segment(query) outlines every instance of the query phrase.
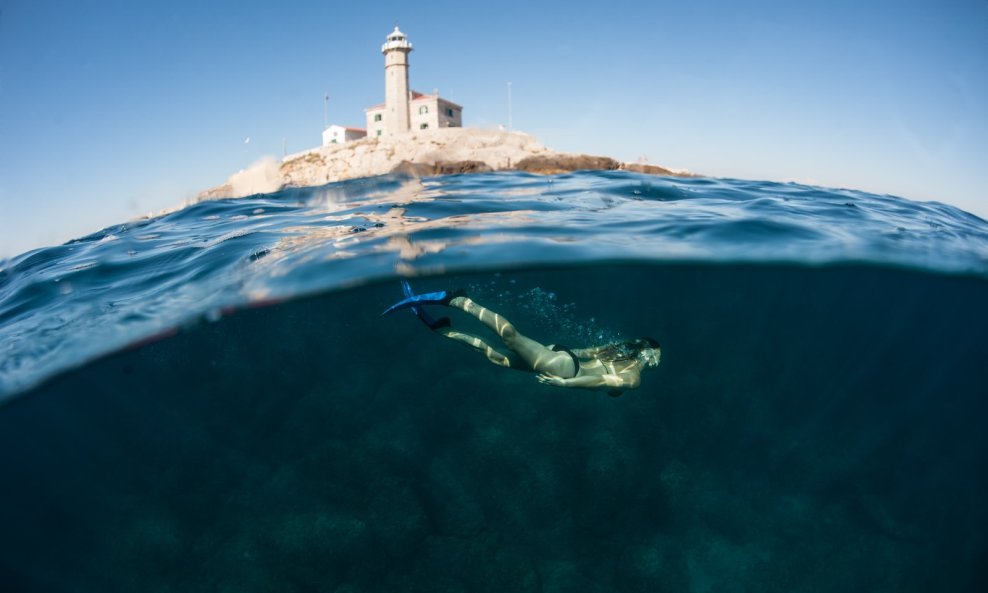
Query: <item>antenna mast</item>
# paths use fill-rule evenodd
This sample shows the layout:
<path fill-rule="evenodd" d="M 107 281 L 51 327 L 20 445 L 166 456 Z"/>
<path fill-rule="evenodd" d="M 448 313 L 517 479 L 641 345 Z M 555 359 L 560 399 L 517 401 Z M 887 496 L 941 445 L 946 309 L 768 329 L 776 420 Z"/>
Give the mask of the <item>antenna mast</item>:
<path fill-rule="evenodd" d="M 328 128 L 328 106 L 329 96 L 327 91 L 324 96 L 324 129 Z"/>
<path fill-rule="evenodd" d="M 512 129 L 512 84 L 509 80 L 507 83 L 508 105 L 508 130 L 511 131 Z"/>

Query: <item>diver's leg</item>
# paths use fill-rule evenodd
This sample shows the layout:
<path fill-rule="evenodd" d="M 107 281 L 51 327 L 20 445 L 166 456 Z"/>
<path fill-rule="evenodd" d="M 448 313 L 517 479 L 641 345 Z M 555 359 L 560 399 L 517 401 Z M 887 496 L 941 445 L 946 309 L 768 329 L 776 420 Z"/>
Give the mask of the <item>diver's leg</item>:
<path fill-rule="evenodd" d="M 497 334 L 508 348 L 519 355 L 534 371 L 550 373 L 557 376 L 568 378 L 576 375 L 577 370 L 573 360 L 567 353 L 553 350 L 523 335 L 505 318 L 493 311 L 482 306 L 465 296 L 456 296 L 450 300 L 449 306 L 457 308 L 473 316 Z"/>
<path fill-rule="evenodd" d="M 458 331 L 447 326 L 436 329 L 436 332 L 450 339 L 463 344 L 471 348 L 484 354 L 492 363 L 505 367 L 511 368 L 510 359 L 505 355 L 492 347 L 478 337 L 467 333 Z"/>

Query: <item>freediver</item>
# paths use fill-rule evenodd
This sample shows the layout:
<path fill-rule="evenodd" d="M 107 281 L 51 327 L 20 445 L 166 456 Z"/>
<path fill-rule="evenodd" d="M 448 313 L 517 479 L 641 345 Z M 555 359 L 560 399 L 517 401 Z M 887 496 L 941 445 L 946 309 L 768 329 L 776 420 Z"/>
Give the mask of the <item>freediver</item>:
<path fill-rule="evenodd" d="M 406 281 L 401 281 L 406 298 L 383 311 L 382 316 L 401 309 L 409 309 L 433 331 L 482 353 L 494 364 L 504 367 L 538 373 L 537 380 L 545 384 L 562 387 L 602 390 L 615 397 L 621 395 L 623 391 L 638 388 L 641 381 L 641 372 L 644 368 L 658 366 L 661 354 L 660 345 L 652 338 L 642 338 L 587 348 L 571 349 L 558 345 L 546 346 L 521 334 L 507 319 L 473 301 L 462 291 L 442 291 L 415 295 Z M 509 352 L 505 353 L 493 347 L 478 336 L 454 329 L 448 317 L 435 320 L 423 309 L 423 305 L 440 305 L 458 309 L 474 317 L 496 333 Z"/>

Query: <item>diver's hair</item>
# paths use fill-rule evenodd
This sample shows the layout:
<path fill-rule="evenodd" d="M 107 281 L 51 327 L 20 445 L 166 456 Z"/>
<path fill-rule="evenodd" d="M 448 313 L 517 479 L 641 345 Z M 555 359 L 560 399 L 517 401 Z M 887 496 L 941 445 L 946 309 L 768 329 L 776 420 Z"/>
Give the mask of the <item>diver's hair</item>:
<path fill-rule="evenodd" d="M 597 358 L 604 362 L 613 362 L 633 360 L 645 349 L 651 348 L 655 349 L 660 347 L 659 343 L 654 339 L 646 337 L 647 338 L 639 338 L 607 345 L 597 354 Z"/>

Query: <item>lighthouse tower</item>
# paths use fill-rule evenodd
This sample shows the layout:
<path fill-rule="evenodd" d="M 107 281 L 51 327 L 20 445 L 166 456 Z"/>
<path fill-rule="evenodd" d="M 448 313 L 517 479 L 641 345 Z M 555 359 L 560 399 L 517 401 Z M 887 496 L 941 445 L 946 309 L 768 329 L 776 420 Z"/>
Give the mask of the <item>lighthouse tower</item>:
<path fill-rule="evenodd" d="M 431 94 L 420 93 L 410 89 L 408 77 L 408 55 L 412 50 L 412 46 L 404 35 L 396 26 L 381 48 L 385 58 L 385 74 L 386 78 L 385 103 L 366 108 L 366 135 L 372 138 L 392 136 L 423 130 L 432 130 L 451 127 L 462 127 L 462 113 L 463 107 L 439 96 L 438 91 Z"/>
<path fill-rule="evenodd" d="M 410 95 L 408 73 L 408 55 L 413 49 L 406 36 L 395 26 L 394 31 L 388 35 L 386 42 L 382 46 L 382 52 L 385 57 L 385 66 L 386 86 L 384 122 L 388 135 L 394 135 L 406 132 L 410 129 L 410 112 L 409 107 Z"/>

